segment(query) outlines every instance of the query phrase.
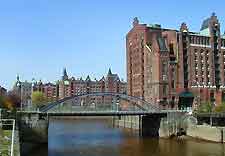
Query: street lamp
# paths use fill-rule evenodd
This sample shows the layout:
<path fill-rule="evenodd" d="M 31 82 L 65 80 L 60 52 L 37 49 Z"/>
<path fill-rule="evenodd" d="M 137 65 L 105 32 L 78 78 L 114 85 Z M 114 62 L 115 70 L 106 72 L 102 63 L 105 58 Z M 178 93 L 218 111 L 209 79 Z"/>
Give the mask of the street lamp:
<path fill-rule="evenodd" d="M 22 106 L 23 108 L 22 104 L 23 106 L 23 101 L 22 92 L 23 94 L 22 84 L 20 87 L 20 100 L 21 98 L 20 102 L 21 110 L 22 112 Z"/>

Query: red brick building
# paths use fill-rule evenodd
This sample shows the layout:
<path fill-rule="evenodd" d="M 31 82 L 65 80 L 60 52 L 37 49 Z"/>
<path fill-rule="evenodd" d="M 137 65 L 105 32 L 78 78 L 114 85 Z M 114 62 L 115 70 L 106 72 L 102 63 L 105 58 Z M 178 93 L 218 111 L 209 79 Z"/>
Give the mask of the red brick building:
<path fill-rule="evenodd" d="M 92 93 L 105 92 L 110 92 L 126 94 L 126 82 L 120 79 L 118 75 L 111 72 L 110 68 L 106 77 L 103 76 L 100 80 L 94 79 L 96 80 L 91 80 L 90 76 L 88 75 L 86 79 L 84 81 L 81 77 L 77 79 L 73 77 L 69 78 L 67 74 L 66 69 L 64 69 L 62 78 L 61 80 L 57 82 L 58 88 L 58 98 L 60 99 L 76 95 L 88 94 Z M 92 95 L 91 99 L 87 98 L 81 100 L 84 100 L 84 102 L 89 102 L 91 101 L 95 103 L 107 103 L 107 101 L 110 103 L 112 99 L 109 97 L 105 96 L 104 98 L 99 96 L 93 97 Z"/>
<path fill-rule="evenodd" d="M 54 101 L 58 99 L 58 89 L 56 84 L 48 82 L 49 83 L 44 83 L 40 80 L 39 82 L 33 82 L 32 92 L 34 91 L 38 91 L 43 92 L 45 97 L 46 97 L 48 101 Z"/>
<path fill-rule="evenodd" d="M 225 64 L 225 34 L 222 35 L 220 31 L 220 23 L 213 12 L 212 16 L 203 21 L 203 23 L 199 32 L 194 32 L 190 31 L 185 23 L 182 23 L 179 30 L 166 29 L 157 24 L 140 24 L 137 18 L 134 18 L 133 27 L 128 33 L 126 37 L 127 69 L 128 95 L 140 97 L 150 102 L 163 108 L 175 108 L 190 107 L 193 103 L 197 103 L 209 101 L 213 103 L 220 104 L 225 98 L 225 80 L 224 76 Z"/>
<path fill-rule="evenodd" d="M 65 97 L 69 97 L 77 95 L 81 95 L 86 94 L 104 92 L 110 92 L 126 94 L 127 84 L 127 83 L 120 79 L 118 75 L 111 72 L 111 69 L 109 69 L 108 73 L 105 78 L 104 75 L 100 80 L 94 79 L 96 80 L 91 80 L 89 74 L 85 80 L 81 78 L 69 77 L 66 70 L 64 68 L 62 78 L 55 83 L 42 83 L 42 81 L 37 82 L 33 82 L 33 91 L 39 91 L 43 92 L 46 97 L 49 101 L 52 101 L 65 98 Z M 109 97 L 105 96 L 104 97 L 98 96 L 94 97 L 94 96 L 90 97 L 86 97 L 78 100 L 83 100 L 84 103 L 90 102 L 99 103 L 111 103 L 112 100 L 110 96 Z"/>

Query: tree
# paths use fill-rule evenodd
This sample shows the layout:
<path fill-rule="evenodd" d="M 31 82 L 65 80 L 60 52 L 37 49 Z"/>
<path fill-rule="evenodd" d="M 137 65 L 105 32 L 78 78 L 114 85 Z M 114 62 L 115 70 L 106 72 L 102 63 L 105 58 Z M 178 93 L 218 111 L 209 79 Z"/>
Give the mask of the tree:
<path fill-rule="evenodd" d="M 34 91 L 32 94 L 32 104 L 36 105 L 38 108 L 44 105 L 47 101 L 47 100 L 42 92 L 38 91 Z"/>
<path fill-rule="evenodd" d="M 9 110 L 14 110 L 18 107 L 20 106 L 20 99 L 17 95 L 9 93 L 7 96 L 1 96 L 0 99 L 0 106 L 1 108 L 5 108 Z"/>
<path fill-rule="evenodd" d="M 4 106 L 5 101 L 5 97 L 1 96 L 0 97 L 0 108 L 3 108 Z"/>
<path fill-rule="evenodd" d="M 199 113 L 208 113 L 212 112 L 213 108 L 212 104 L 210 103 L 212 102 L 204 102 L 206 103 L 202 103 L 198 106 L 197 111 Z"/>
<path fill-rule="evenodd" d="M 223 102 L 219 105 L 216 105 L 214 109 L 214 112 L 225 112 L 225 102 Z"/>
<path fill-rule="evenodd" d="M 20 108 L 21 104 L 21 99 L 18 95 L 13 92 L 9 92 L 7 96 L 7 100 L 11 102 L 13 105 L 13 107 L 18 108 Z"/>

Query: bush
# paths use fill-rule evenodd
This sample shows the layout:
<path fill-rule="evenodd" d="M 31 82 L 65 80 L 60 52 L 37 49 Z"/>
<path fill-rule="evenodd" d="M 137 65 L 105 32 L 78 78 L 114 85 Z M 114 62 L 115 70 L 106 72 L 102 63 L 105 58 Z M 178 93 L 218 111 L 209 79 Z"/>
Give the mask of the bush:
<path fill-rule="evenodd" d="M 215 112 L 225 112 L 225 102 L 224 102 L 219 105 L 215 106 L 214 111 Z"/>
<path fill-rule="evenodd" d="M 204 102 L 206 103 L 202 103 L 198 106 L 197 111 L 199 113 L 208 113 L 212 112 L 213 108 L 213 106 L 211 102 Z"/>

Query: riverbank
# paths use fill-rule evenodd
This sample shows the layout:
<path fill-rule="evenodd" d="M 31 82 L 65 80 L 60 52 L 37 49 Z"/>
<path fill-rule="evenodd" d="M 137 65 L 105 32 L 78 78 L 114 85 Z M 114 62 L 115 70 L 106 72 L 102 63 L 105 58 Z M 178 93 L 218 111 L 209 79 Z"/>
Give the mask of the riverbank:
<path fill-rule="evenodd" d="M 0 146 L 1 144 L 0 149 L 0 155 L 9 155 L 10 152 L 11 142 L 12 131 L 10 130 L 2 130 L 1 128 L 0 132 L 1 130 L 0 135 L 0 143 L 1 141 Z M 20 145 L 18 131 L 15 131 L 15 135 L 14 150 L 14 156 L 20 156 Z"/>
<path fill-rule="evenodd" d="M 187 130 L 187 136 L 201 140 L 209 141 L 212 142 L 221 143 L 225 143 L 225 127 L 212 127 L 208 125 L 198 125 L 190 127 Z"/>
<path fill-rule="evenodd" d="M 179 137 L 184 139 L 188 138 L 192 138 L 198 140 L 209 142 L 220 143 L 225 143 L 225 127 L 214 127 L 207 125 L 189 125 L 186 130 L 186 136 L 184 137 Z M 139 124 L 139 118 L 137 117 L 127 116 L 129 117 L 123 117 L 114 121 L 115 126 L 126 128 L 139 131 L 140 127 L 141 129 L 141 124 Z M 163 122 L 161 122 L 161 126 L 159 129 L 159 136 L 160 138 L 164 138 L 167 139 L 172 137 L 170 136 L 176 136 L 176 133 L 170 133 L 167 125 L 165 126 Z"/>

